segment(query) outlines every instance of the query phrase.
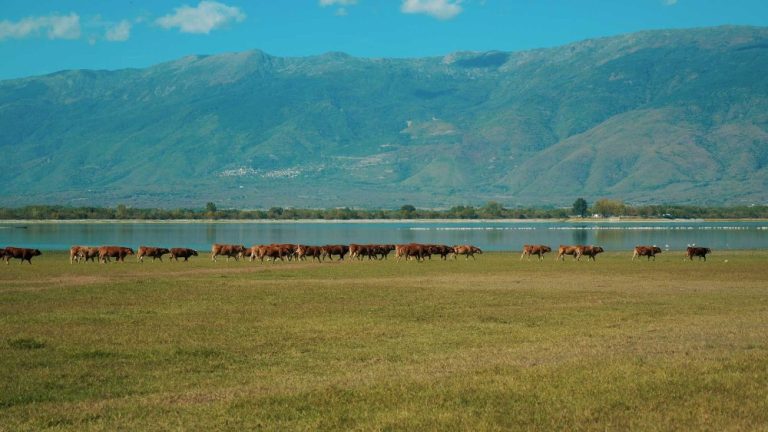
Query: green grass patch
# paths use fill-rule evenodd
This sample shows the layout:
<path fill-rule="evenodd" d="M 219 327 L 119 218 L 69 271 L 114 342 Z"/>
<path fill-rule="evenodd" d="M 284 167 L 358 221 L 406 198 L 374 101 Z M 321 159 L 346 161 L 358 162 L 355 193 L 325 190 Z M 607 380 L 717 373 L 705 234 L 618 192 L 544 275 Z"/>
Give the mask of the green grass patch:
<path fill-rule="evenodd" d="M 628 430 L 758 430 L 768 428 L 768 324 L 768 252 L 723 251 L 706 262 L 683 261 L 681 252 L 663 253 L 656 262 L 630 262 L 631 253 L 606 253 L 593 262 L 520 261 L 515 253 L 489 253 L 472 260 L 409 262 L 262 263 L 211 261 L 202 256 L 187 263 L 70 264 L 64 253 L 46 253 L 27 266 L 4 266 L 0 271 L 0 346 L 0 430 L 208 429 L 327 430 Z"/>

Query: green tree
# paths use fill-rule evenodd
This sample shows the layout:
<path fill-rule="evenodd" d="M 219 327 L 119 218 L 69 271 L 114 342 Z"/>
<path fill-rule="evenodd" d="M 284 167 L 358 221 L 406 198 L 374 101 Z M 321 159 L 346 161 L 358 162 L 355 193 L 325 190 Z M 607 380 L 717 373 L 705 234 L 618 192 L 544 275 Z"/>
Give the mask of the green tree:
<path fill-rule="evenodd" d="M 507 210 L 499 203 L 494 201 L 488 201 L 480 210 L 480 216 L 484 218 L 490 218 L 488 219 L 498 218 L 502 218 Z"/>
<path fill-rule="evenodd" d="M 400 210 L 401 213 L 401 217 L 406 219 L 411 218 L 412 218 L 414 213 L 416 209 L 413 205 L 407 204 L 402 206 Z"/>
<path fill-rule="evenodd" d="M 575 200 L 573 204 L 573 212 L 578 215 L 582 217 L 586 217 L 588 210 L 588 204 L 586 200 L 580 197 Z"/>
<path fill-rule="evenodd" d="M 599 199 L 595 204 L 594 208 L 595 212 L 602 215 L 606 217 L 613 216 L 620 216 L 625 214 L 626 210 L 626 206 L 621 200 L 603 199 Z"/>

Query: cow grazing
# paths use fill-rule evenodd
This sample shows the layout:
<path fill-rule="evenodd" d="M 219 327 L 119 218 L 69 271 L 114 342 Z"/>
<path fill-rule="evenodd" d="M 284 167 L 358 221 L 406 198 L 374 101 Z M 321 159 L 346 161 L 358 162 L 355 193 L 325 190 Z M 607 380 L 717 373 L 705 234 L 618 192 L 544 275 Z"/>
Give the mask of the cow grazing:
<path fill-rule="evenodd" d="M 698 257 L 706 262 L 706 255 L 711 253 L 711 249 L 704 247 L 694 247 L 688 246 L 686 252 L 686 256 L 689 260 L 693 260 L 693 257 Z"/>
<path fill-rule="evenodd" d="M 169 254 L 170 250 L 165 248 L 151 247 L 144 246 L 140 246 L 137 252 L 137 260 L 142 263 L 145 256 L 152 257 L 153 261 L 158 258 L 162 263 L 162 256 L 165 254 Z"/>
<path fill-rule="evenodd" d="M 583 247 L 580 245 L 560 245 L 558 249 L 558 253 L 555 260 L 560 260 L 565 261 L 565 255 L 571 255 L 575 260 L 577 256 L 577 252 L 578 248 Z"/>
<path fill-rule="evenodd" d="M 544 254 L 550 252 L 551 252 L 551 248 L 546 245 L 524 245 L 522 251 L 521 260 L 527 256 L 529 261 L 532 254 L 533 255 L 537 255 L 540 261 L 544 259 Z"/>
<path fill-rule="evenodd" d="M 178 261 L 178 258 L 184 258 L 184 261 L 188 261 L 188 258 L 192 256 L 198 256 L 198 252 L 196 250 L 188 248 L 171 248 L 169 251 L 170 255 L 170 259 Z"/>
<path fill-rule="evenodd" d="M 595 246 L 589 245 L 591 246 L 580 246 L 577 248 L 576 259 L 579 260 L 583 256 L 587 256 L 590 261 L 590 259 L 594 261 L 597 254 L 604 252 L 603 248 L 599 246 Z"/>
<path fill-rule="evenodd" d="M 234 257 L 236 261 L 240 258 L 245 256 L 246 250 L 245 246 L 241 245 L 221 244 L 213 244 L 211 250 L 211 257 L 212 261 L 217 261 L 216 258 L 219 255 L 227 257 L 227 261 L 229 261 L 229 258 Z"/>
<path fill-rule="evenodd" d="M 103 246 L 98 248 L 98 258 L 101 263 L 105 263 L 111 258 L 116 258 L 116 262 L 118 261 L 123 262 L 126 256 L 135 254 L 132 248 L 117 246 Z"/>
<path fill-rule="evenodd" d="M 481 249 L 475 246 L 471 245 L 457 245 L 453 247 L 454 259 L 459 255 L 465 255 L 465 259 L 467 259 L 471 256 L 474 259 L 476 259 L 474 255 L 477 253 L 482 254 L 483 253 Z"/>
<path fill-rule="evenodd" d="M 636 258 L 645 256 L 649 261 L 652 257 L 655 261 L 657 253 L 662 253 L 662 249 L 654 245 L 655 246 L 635 246 L 633 251 L 632 262 Z"/>
<path fill-rule="evenodd" d="M 31 259 L 42 254 L 39 249 L 22 248 L 12 247 L 6 247 L 2 253 L 2 258 L 5 260 L 6 264 L 9 264 L 10 259 L 19 259 L 21 264 L 26 260 L 31 266 Z"/>

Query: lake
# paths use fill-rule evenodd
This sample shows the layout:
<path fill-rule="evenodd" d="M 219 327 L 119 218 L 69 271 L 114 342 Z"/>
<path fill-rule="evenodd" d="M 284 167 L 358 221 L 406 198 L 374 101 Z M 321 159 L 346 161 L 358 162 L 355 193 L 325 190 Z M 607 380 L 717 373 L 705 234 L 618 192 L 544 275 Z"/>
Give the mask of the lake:
<path fill-rule="evenodd" d="M 7 246 L 31 247 L 43 250 L 67 250 L 72 245 L 123 245 L 135 248 L 140 245 L 170 247 L 189 247 L 204 251 L 209 250 L 212 243 L 233 243 L 247 245 L 277 243 L 300 243 L 314 245 L 349 243 L 408 243 L 473 244 L 490 251 L 519 251 L 523 244 L 546 244 L 555 248 L 561 244 L 593 244 L 603 246 L 607 251 L 630 250 L 637 244 L 656 245 L 666 250 L 684 250 L 689 243 L 716 249 L 768 249 L 768 222 L 709 222 L 676 220 L 667 222 L 638 222 L 476 221 L 437 222 L 433 221 L 247 222 L 35 222 L 0 222 L 0 247 Z"/>

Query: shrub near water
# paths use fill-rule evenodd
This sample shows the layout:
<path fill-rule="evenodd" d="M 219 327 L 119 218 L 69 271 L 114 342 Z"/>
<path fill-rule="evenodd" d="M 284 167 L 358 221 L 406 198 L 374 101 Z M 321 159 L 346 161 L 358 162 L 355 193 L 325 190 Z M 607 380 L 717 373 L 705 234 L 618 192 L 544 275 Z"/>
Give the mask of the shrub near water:
<path fill-rule="evenodd" d="M 519 261 L 519 254 L 491 253 L 470 261 L 302 263 L 254 264 L 234 261 L 213 263 L 203 257 L 187 263 L 70 264 L 64 253 L 46 253 L 31 266 L 4 266 L 0 274 L 0 341 L 0 400 L 0 426 L 9 430 L 168 429 L 428 429 L 437 430 L 668 429 L 752 430 L 768 428 L 768 405 L 764 390 L 768 384 L 766 309 L 768 294 L 764 252 L 720 252 L 709 262 L 683 262 L 681 252 L 663 253 L 656 262 L 630 262 L 631 253 L 608 253 L 591 262 Z"/>

